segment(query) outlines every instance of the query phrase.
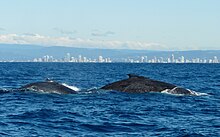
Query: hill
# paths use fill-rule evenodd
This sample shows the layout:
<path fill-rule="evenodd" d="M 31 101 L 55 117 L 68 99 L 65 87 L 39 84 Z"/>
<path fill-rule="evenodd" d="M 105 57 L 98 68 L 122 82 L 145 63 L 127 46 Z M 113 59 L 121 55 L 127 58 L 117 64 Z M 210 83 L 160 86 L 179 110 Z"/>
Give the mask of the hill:
<path fill-rule="evenodd" d="M 33 60 L 34 58 L 38 58 L 47 55 L 53 56 L 55 58 L 63 58 L 66 54 L 70 52 L 71 56 L 77 57 L 80 55 L 85 56 L 88 58 L 98 58 L 98 56 L 109 57 L 113 60 L 116 61 L 121 61 L 127 58 L 132 58 L 136 59 L 141 57 L 142 56 L 146 56 L 150 59 L 156 57 L 161 57 L 166 58 L 171 57 L 172 54 L 174 54 L 176 58 L 183 56 L 186 58 L 190 59 L 195 58 L 207 59 L 212 58 L 216 55 L 219 59 L 220 57 L 220 50 L 202 50 L 180 51 L 159 51 L 145 50 L 141 50 L 111 49 L 100 49 L 78 48 L 72 47 L 50 46 L 48 47 L 36 45 L 31 45 L 11 44 L 0 44 L 0 60 Z"/>

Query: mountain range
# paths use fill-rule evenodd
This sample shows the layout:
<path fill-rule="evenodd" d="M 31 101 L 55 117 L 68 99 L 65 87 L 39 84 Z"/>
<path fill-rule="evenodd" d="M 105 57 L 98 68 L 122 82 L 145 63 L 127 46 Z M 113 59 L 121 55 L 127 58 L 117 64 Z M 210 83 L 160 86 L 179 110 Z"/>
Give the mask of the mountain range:
<path fill-rule="evenodd" d="M 150 59 L 156 57 L 161 57 L 166 58 L 171 57 L 172 54 L 174 54 L 175 58 L 179 58 L 179 57 L 183 56 L 188 59 L 196 58 L 205 59 L 213 59 L 214 55 L 220 58 L 220 50 L 200 50 L 178 51 L 164 51 L 142 50 L 138 50 L 116 49 L 101 49 L 79 48 L 72 47 L 52 46 L 46 46 L 48 47 L 37 45 L 15 44 L 0 44 L 0 60 L 6 60 L 4 61 L 13 60 L 33 60 L 34 58 L 38 58 L 42 57 L 46 55 L 52 56 L 59 59 L 64 57 L 67 53 L 70 53 L 72 57 L 77 57 L 80 55 L 85 56 L 88 58 L 98 58 L 98 56 L 108 57 L 115 61 L 121 61 L 127 58 L 131 58 L 136 59 L 141 57 L 142 56 L 147 56 L 149 60 Z"/>

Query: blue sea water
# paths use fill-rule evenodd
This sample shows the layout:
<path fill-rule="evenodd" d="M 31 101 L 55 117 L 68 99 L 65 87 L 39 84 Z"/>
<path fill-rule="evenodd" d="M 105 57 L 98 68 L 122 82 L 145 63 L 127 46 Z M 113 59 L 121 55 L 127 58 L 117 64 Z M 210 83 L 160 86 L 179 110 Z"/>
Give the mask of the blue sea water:
<path fill-rule="evenodd" d="M 185 137 L 206 137 L 220 136 L 220 64 L 135 64 L 117 63 L 107 64 L 83 63 L 79 64 L 75 63 L 0 63 L 0 136 L 16 136 L 20 137 L 39 136 L 83 136 L 87 137 L 96 136 L 136 136 Z M 131 94 L 114 91 L 104 91 L 98 90 L 95 92 L 70 95 L 51 94 L 28 92 L 20 92 L 15 90 L 11 90 L 32 82 L 41 81 L 46 78 L 50 78 L 63 83 L 80 88 L 81 90 L 96 89 L 109 83 L 126 78 L 128 73 L 133 73 L 178 85 L 199 92 L 209 94 L 205 96 L 180 96 L 157 93 Z"/>

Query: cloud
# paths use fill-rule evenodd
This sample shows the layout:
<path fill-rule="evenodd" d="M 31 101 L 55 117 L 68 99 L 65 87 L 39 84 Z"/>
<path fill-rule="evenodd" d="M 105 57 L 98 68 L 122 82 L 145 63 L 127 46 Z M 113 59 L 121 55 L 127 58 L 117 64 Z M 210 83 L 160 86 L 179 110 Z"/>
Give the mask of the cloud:
<path fill-rule="evenodd" d="M 28 36 L 37 36 L 37 34 L 31 33 L 24 33 L 21 35 Z"/>
<path fill-rule="evenodd" d="M 135 41 L 127 41 L 109 40 L 105 40 L 85 39 L 80 38 L 62 37 L 55 37 L 45 36 L 37 34 L 24 34 L 20 35 L 16 34 L 3 34 L 5 35 L 0 35 L 0 43 L 13 44 L 29 44 L 47 46 L 61 46 L 72 47 L 91 48 L 111 49 L 127 49 L 146 50 L 163 50 L 167 49 L 167 47 L 163 45 L 156 43 L 151 43 Z"/>
<path fill-rule="evenodd" d="M 110 31 L 104 32 L 100 32 L 96 30 L 97 31 L 92 32 L 91 34 L 92 36 L 101 37 L 105 37 L 113 35 L 115 35 L 115 32 Z"/>
<path fill-rule="evenodd" d="M 62 34 L 69 35 L 76 34 L 78 32 L 76 30 L 72 31 L 64 30 L 60 28 L 54 28 L 52 29 Z"/>

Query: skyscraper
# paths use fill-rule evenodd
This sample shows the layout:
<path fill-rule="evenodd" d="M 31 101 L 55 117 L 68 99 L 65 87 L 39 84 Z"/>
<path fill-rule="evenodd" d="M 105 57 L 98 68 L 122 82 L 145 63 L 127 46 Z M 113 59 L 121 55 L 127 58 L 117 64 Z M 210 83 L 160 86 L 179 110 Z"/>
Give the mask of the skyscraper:
<path fill-rule="evenodd" d="M 217 56 L 214 56 L 213 63 L 219 63 Z"/>
<path fill-rule="evenodd" d="M 185 59 L 184 56 L 181 56 L 181 63 L 185 63 Z"/>
<path fill-rule="evenodd" d="M 174 54 L 171 55 L 172 61 L 172 63 L 175 63 L 175 59 Z"/>
<path fill-rule="evenodd" d="M 102 63 L 100 62 L 103 62 L 103 57 L 101 56 L 99 56 L 98 61 L 98 62 Z"/>

